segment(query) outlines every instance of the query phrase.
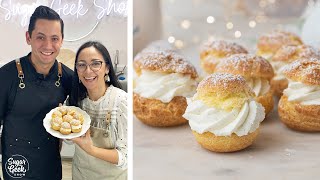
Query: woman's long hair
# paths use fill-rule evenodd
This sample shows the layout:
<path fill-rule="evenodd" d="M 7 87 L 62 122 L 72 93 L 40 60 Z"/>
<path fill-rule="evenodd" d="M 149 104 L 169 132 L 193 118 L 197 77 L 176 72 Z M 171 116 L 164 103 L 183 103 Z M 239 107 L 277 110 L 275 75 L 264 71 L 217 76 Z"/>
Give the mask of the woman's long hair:
<path fill-rule="evenodd" d="M 93 47 L 101 53 L 106 64 L 107 68 L 109 68 L 109 73 L 108 73 L 110 80 L 109 82 L 105 81 L 108 86 L 112 85 L 121 89 L 121 86 L 116 76 L 109 53 L 105 46 L 100 43 L 101 42 L 93 41 L 89 41 L 85 43 L 78 49 L 78 50 L 76 54 L 75 61 L 74 70 L 74 74 L 72 84 L 73 84 L 69 100 L 69 104 L 72 106 L 78 106 L 79 108 L 79 102 L 85 98 L 87 97 L 87 90 L 85 86 L 81 83 L 79 83 L 79 78 L 76 67 L 76 63 L 77 63 L 80 52 L 84 49 L 89 47 Z"/>

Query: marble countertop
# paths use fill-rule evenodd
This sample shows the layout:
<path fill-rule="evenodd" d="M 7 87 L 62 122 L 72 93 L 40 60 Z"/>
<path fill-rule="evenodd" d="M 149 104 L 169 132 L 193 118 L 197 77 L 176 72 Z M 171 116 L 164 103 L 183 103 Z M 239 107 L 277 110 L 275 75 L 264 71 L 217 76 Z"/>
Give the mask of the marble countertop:
<path fill-rule="evenodd" d="M 262 179 L 314 179 L 319 176 L 320 160 L 319 156 L 320 140 L 319 133 L 305 133 L 293 131 L 289 129 L 280 121 L 276 110 L 274 110 L 264 121 L 261 125 L 261 130 L 259 135 L 254 144 L 242 151 L 231 153 L 215 153 L 202 148 L 196 141 L 192 133 L 188 124 L 182 126 L 167 128 L 156 128 L 145 125 L 135 118 L 133 122 L 133 179 L 145 180 L 182 179 L 186 180 L 197 179 Z"/>
<path fill-rule="evenodd" d="M 185 180 L 198 179 L 204 180 L 219 179 L 225 180 L 236 179 L 291 179 L 289 180 L 314 179 L 320 175 L 320 160 L 319 155 L 320 143 L 320 138 L 319 133 L 308 133 L 298 132 L 288 129 L 279 119 L 276 105 L 273 111 L 263 122 L 261 125 L 260 133 L 254 144 L 242 151 L 231 153 L 217 153 L 209 151 L 201 147 L 196 141 L 188 124 L 182 126 L 166 128 L 158 128 L 147 126 L 134 117 L 133 124 L 133 178 L 140 180 L 171 180 L 181 179 Z M 195 47 L 191 49 L 187 49 L 182 53 L 192 59 L 195 66 L 199 70 L 199 64 L 195 61 L 197 58 L 197 51 Z M 278 101 L 276 98 L 275 103 L 277 106 Z"/>

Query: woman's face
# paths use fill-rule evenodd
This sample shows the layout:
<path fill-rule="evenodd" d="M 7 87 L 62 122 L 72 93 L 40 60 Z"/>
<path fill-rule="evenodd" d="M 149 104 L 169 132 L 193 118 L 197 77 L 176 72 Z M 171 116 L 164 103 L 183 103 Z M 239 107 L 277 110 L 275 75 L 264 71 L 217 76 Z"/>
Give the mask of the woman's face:
<path fill-rule="evenodd" d="M 103 57 L 98 50 L 91 46 L 82 50 L 79 54 L 76 66 L 78 75 L 80 80 L 81 81 L 88 91 L 98 89 L 96 88 L 101 88 L 106 85 L 105 84 L 104 76 L 109 73 L 109 69 L 108 69 L 104 60 Z"/>

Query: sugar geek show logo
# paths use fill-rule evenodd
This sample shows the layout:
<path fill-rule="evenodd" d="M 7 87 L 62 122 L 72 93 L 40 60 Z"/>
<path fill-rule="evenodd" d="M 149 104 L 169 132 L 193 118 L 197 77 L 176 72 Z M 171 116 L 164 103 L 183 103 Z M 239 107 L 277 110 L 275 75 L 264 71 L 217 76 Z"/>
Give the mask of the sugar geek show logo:
<path fill-rule="evenodd" d="M 5 168 L 8 175 L 13 178 L 23 178 L 26 174 L 27 171 L 29 171 L 29 163 L 27 159 L 24 156 L 16 154 L 17 155 L 12 155 L 12 157 L 11 157 L 6 161 Z"/>

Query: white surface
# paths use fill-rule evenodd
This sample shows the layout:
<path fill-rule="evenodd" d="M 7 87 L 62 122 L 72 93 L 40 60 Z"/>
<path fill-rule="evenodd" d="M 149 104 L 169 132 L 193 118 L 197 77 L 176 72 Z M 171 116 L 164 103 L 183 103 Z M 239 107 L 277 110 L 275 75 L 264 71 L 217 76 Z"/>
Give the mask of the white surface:
<path fill-rule="evenodd" d="M 320 144 L 319 146 L 320 137 L 318 133 L 304 133 L 291 130 L 286 127 L 279 120 L 276 108 L 262 124 L 260 129 L 260 133 L 253 145 L 242 151 L 231 153 L 215 153 L 202 148 L 196 141 L 188 125 L 169 128 L 156 128 L 145 125 L 135 118 L 133 122 L 133 179 L 146 180 L 152 179 L 153 180 L 173 180 L 177 179 L 190 180 L 196 179 L 207 180 L 217 179 L 221 180 L 238 179 L 288 179 L 292 180 L 311 179 L 315 179 L 320 175 L 319 171 L 320 163 L 319 152 Z"/>
<path fill-rule="evenodd" d="M 72 133 L 68 135 L 64 135 L 59 132 L 52 129 L 51 126 L 50 122 L 52 118 L 52 113 L 60 107 L 57 107 L 53 109 L 48 113 L 46 115 L 43 121 L 43 124 L 47 132 L 51 134 L 53 136 L 62 139 L 70 139 L 74 138 L 79 137 L 85 134 L 90 127 L 91 120 L 89 115 L 86 112 L 79 108 L 74 106 L 67 106 L 67 108 L 72 108 L 83 115 L 84 119 L 84 120 L 81 132 L 77 133 Z"/>

